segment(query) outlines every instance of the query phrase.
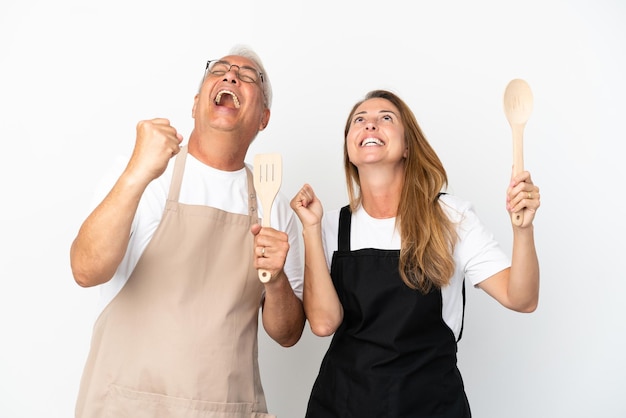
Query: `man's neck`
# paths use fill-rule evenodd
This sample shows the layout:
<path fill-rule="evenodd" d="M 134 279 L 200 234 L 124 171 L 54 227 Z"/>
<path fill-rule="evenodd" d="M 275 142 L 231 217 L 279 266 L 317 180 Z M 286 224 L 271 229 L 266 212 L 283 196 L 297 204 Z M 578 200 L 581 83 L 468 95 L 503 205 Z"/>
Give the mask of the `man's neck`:
<path fill-rule="evenodd" d="M 248 147 L 239 140 L 234 139 L 231 135 L 213 135 L 209 138 L 192 133 L 188 143 L 188 152 L 197 159 L 208 166 L 225 171 L 234 171 L 239 170 L 244 167 L 244 162 Z"/>

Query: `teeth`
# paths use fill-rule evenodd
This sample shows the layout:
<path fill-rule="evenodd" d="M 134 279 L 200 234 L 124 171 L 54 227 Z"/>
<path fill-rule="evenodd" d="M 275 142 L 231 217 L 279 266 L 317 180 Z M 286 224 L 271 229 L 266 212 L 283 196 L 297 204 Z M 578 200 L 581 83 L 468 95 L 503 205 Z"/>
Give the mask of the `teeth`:
<path fill-rule="evenodd" d="M 233 92 L 226 90 L 221 90 L 217 95 L 215 99 L 215 104 L 219 105 L 223 94 L 227 94 L 231 96 L 232 97 L 235 108 L 239 109 L 240 107 L 240 103 L 238 98 Z"/>
<path fill-rule="evenodd" d="M 381 146 L 385 144 L 380 140 L 376 138 L 366 138 L 361 144 L 361 146 L 373 146 L 377 145 Z"/>

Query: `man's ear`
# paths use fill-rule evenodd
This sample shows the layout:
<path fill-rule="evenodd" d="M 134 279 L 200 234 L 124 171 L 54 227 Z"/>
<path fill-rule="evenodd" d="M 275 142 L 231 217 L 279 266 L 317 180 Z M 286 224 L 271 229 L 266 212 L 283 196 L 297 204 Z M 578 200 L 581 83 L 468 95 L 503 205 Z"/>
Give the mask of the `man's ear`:
<path fill-rule="evenodd" d="M 199 98 L 199 94 L 196 94 L 194 97 L 194 101 L 192 109 L 192 118 L 195 118 L 195 114 L 197 103 Z"/>
<path fill-rule="evenodd" d="M 265 129 L 269 122 L 270 116 L 271 113 L 269 109 L 266 108 L 263 112 L 260 123 L 259 127 L 259 131 L 261 131 Z"/>

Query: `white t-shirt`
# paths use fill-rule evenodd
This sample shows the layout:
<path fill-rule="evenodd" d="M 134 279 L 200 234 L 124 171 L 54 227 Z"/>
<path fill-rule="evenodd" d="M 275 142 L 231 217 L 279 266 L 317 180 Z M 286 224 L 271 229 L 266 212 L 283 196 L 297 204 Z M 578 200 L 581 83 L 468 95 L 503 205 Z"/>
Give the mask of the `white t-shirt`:
<path fill-rule="evenodd" d="M 184 204 L 209 206 L 233 213 L 248 214 L 248 197 L 247 174 L 245 169 L 231 172 L 217 170 L 202 163 L 188 153 L 180 193 L 179 202 Z M 170 162 L 164 174 L 150 183 L 143 194 L 133 221 L 130 240 L 125 256 L 111 280 L 100 286 L 100 312 L 114 298 L 127 281 L 146 246 L 152 237 L 161 220 L 170 186 L 175 157 Z M 273 204 L 270 221 L 272 228 L 288 233 L 290 248 L 284 270 L 296 295 L 302 299 L 303 273 L 300 249 L 299 232 L 295 215 L 289 205 L 289 201 L 279 193 Z M 109 173 L 104 178 L 94 196 L 94 208 L 109 191 L 127 164 L 127 159 L 118 158 Z M 259 222 L 263 215 L 262 203 L 257 198 Z"/>
<path fill-rule="evenodd" d="M 493 234 L 487 230 L 477 216 L 470 203 L 448 194 L 442 194 L 439 200 L 451 220 L 457 225 L 457 233 L 459 237 L 454 253 L 455 271 L 449 285 L 442 289 L 443 308 L 442 317 L 458 339 L 461 331 L 463 316 L 463 279 L 467 279 L 473 286 L 510 266 L 510 259 L 495 240 Z M 370 216 L 361 206 L 352 216 L 350 242 L 351 250 L 370 248 L 389 250 L 400 250 L 401 237 L 395 226 L 395 218 L 377 219 Z M 327 262 L 329 269 L 333 254 L 338 248 L 339 209 L 325 213 L 323 219 L 323 240 Z"/>

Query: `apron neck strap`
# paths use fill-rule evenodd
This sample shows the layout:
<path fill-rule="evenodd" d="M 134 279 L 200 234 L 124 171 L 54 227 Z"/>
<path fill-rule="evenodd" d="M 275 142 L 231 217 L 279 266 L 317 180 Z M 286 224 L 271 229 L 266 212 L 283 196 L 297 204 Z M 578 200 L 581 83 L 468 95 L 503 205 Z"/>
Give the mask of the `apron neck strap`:
<path fill-rule="evenodd" d="M 256 192 L 254 188 L 254 184 L 252 171 L 246 166 L 245 167 L 247 175 L 248 193 L 248 198 L 249 196 L 248 202 L 249 214 L 252 219 L 252 223 L 259 223 L 258 214 L 258 205 L 256 196 Z"/>
<path fill-rule="evenodd" d="M 187 153 L 187 145 L 181 147 L 180 151 L 176 157 L 174 168 L 168 196 L 168 200 L 178 202 L 180 194 L 180 192 Z"/>

